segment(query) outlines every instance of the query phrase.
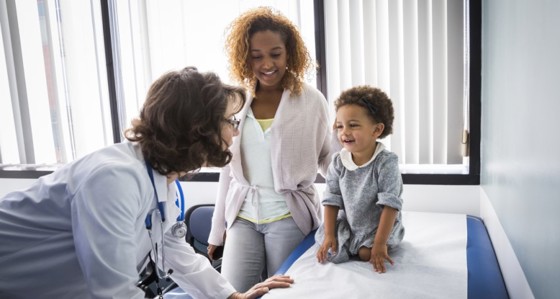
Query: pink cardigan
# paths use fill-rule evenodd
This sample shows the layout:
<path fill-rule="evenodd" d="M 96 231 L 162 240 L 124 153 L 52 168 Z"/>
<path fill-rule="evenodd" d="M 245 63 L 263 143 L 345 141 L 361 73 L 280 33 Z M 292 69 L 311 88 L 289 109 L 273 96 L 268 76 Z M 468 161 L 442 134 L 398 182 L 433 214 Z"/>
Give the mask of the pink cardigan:
<path fill-rule="evenodd" d="M 294 220 L 302 232 L 306 235 L 319 225 L 321 217 L 320 210 L 320 199 L 314 186 L 314 182 L 319 168 L 324 176 L 331 160 L 332 124 L 329 119 L 328 104 L 324 96 L 315 88 L 306 83 L 300 96 L 291 95 L 290 90 L 284 90 L 282 97 L 271 128 L 271 149 L 272 169 L 275 191 L 285 195 L 287 205 Z M 230 164 L 222 169 L 220 175 L 218 194 L 212 221 L 212 227 L 208 242 L 215 245 L 222 245 L 224 233 L 228 225 L 234 222 L 246 197 L 249 192 L 254 192 L 254 187 L 250 186 L 244 176 L 241 162 L 240 143 L 241 136 L 236 136 L 230 149 L 234 155 Z M 240 129 L 241 133 L 245 118 L 253 98 L 250 95 L 239 116 L 241 120 Z"/>

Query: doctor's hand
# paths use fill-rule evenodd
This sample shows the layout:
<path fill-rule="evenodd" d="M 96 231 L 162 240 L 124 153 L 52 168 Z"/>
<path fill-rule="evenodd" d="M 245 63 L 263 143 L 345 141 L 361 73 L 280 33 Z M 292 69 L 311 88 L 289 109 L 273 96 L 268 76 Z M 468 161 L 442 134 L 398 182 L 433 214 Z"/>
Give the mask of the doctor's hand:
<path fill-rule="evenodd" d="M 257 298 L 267 293 L 270 289 L 277 288 L 285 288 L 289 287 L 294 281 L 290 276 L 282 275 L 275 275 L 262 282 L 255 285 L 245 293 L 241 293 L 237 292 L 229 296 L 228 299 L 252 299 Z"/>

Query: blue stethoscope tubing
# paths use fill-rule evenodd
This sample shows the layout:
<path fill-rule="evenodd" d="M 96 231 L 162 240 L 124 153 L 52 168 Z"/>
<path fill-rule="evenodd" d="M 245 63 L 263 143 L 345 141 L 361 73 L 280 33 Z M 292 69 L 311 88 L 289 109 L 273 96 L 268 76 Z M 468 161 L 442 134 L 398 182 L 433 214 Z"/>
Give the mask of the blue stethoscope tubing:
<path fill-rule="evenodd" d="M 179 180 L 175 180 L 175 181 L 179 195 L 177 202 L 181 211 L 177 218 L 177 222 L 172 229 L 173 234 L 177 237 L 181 238 L 185 236 L 186 232 L 186 228 L 184 223 L 185 211 L 185 205 L 184 194 L 181 186 Z M 149 162 L 145 161 L 149 177 L 154 190 L 155 198 L 157 204 L 157 208 L 161 216 L 162 223 L 164 223 L 166 219 L 165 209 L 164 208 L 164 203 L 159 201 L 158 194 L 155 185 L 153 170 Z M 145 220 L 146 229 L 151 230 L 152 226 L 152 212 L 150 211 L 147 216 Z"/>
<path fill-rule="evenodd" d="M 179 222 L 183 222 L 185 217 L 185 208 L 184 195 L 183 190 L 178 179 L 175 180 L 175 182 L 177 187 L 178 193 L 179 191 L 179 196 L 178 200 L 180 201 L 179 205 L 181 210 L 181 212 L 177 218 L 176 220 Z"/>
<path fill-rule="evenodd" d="M 161 254 L 162 258 L 161 269 L 164 275 L 160 275 L 159 269 L 155 269 L 157 278 L 156 280 L 156 284 L 158 295 L 156 298 L 162 298 L 162 290 L 158 282 L 162 279 L 167 279 L 173 273 L 172 269 L 165 270 L 165 260 L 163 230 L 163 224 L 166 219 L 165 214 L 164 203 L 159 201 L 158 194 L 155 185 L 153 170 L 149 162 L 145 161 L 149 177 L 154 191 L 157 208 L 149 211 L 146 217 L 145 222 L 146 227 L 150 240 L 156 268 L 158 267 L 158 244 L 153 242 L 152 235 L 152 213 L 155 211 L 159 212 L 162 221 L 161 230 Z M 177 222 L 172 226 L 171 231 L 174 237 L 184 238 L 187 230 L 184 222 L 185 212 L 185 207 L 184 194 L 181 186 L 179 180 L 175 180 L 179 196 L 176 203 L 179 205 L 181 212 L 177 218 Z M 151 255 L 149 255 L 150 259 L 151 261 Z"/>

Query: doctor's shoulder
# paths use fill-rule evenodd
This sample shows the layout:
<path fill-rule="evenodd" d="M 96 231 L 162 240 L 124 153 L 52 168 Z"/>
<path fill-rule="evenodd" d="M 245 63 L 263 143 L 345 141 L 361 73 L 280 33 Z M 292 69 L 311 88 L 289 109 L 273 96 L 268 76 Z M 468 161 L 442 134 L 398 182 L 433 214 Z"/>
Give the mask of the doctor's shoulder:
<path fill-rule="evenodd" d="M 130 144 L 123 143 L 112 145 L 91 153 L 71 163 L 67 168 L 69 181 L 73 181 L 75 189 L 88 188 L 86 189 L 99 188 L 92 191 L 112 197 L 112 194 L 119 194 L 128 192 L 132 194 L 145 192 L 151 188 L 142 157 L 131 148 Z"/>

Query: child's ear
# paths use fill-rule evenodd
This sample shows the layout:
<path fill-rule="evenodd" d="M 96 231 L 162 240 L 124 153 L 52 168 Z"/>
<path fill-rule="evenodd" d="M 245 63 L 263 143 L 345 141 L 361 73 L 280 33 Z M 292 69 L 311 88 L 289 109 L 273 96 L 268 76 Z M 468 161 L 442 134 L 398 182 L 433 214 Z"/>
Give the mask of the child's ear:
<path fill-rule="evenodd" d="M 381 135 L 382 135 L 383 132 L 385 127 L 383 123 L 377 123 L 374 130 L 373 134 L 376 135 L 376 139 L 377 138 Z"/>

